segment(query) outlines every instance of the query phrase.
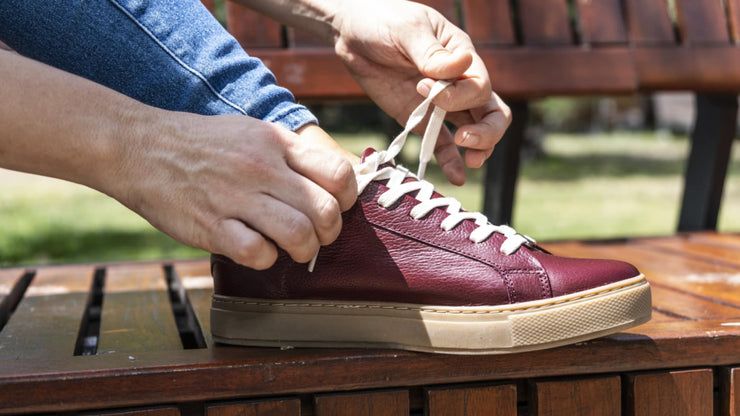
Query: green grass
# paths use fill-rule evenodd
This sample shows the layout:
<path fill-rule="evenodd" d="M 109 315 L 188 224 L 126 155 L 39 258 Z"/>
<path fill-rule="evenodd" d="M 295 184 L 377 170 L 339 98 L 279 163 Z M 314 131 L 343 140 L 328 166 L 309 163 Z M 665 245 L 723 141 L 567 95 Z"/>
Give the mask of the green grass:
<path fill-rule="evenodd" d="M 544 140 L 547 157 L 523 164 L 518 188 L 513 226 L 539 240 L 577 238 L 603 238 L 670 234 L 674 232 L 680 203 L 683 171 L 688 145 L 686 140 L 651 134 L 620 134 L 610 135 L 550 135 Z M 160 233 L 138 216 L 108 197 L 85 187 L 52 179 L 0 170 L 0 266 L 74 262 L 85 262 L 200 257 L 207 253 L 184 246 Z M 740 231 L 740 148 L 736 144 L 719 220 L 720 231 Z M 482 198 L 482 171 L 468 171 L 468 184 L 460 188 L 445 183 L 438 168 L 431 165 L 427 177 L 442 193 L 458 198 L 468 210 L 480 210 Z M 365 134 L 361 135 L 336 135 L 345 146 L 358 154 L 366 147 L 385 148 L 386 142 L 380 135 Z M 403 160 L 414 161 L 418 151 L 418 139 L 412 137 L 403 153 Z"/>

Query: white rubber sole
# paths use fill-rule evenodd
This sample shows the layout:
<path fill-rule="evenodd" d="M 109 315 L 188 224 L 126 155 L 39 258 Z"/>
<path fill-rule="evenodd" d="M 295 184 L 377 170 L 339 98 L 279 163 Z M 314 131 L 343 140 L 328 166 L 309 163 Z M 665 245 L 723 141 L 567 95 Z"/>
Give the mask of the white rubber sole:
<path fill-rule="evenodd" d="M 253 346 L 292 347 L 355 347 L 388 348 L 452 354 L 485 354 L 508 353 L 544 349 L 578 342 L 617 332 L 647 322 L 651 316 L 651 298 L 650 287 L 644 276 L 640 275 L 631 279 L 594 289 L 556 298 L 510 305 L 463 307 L 436 306 L 375 302 L 307 301 L 275 301 L 214 295 L 211 312 L 211 327 L 214 340 L 223 343 Z"/>

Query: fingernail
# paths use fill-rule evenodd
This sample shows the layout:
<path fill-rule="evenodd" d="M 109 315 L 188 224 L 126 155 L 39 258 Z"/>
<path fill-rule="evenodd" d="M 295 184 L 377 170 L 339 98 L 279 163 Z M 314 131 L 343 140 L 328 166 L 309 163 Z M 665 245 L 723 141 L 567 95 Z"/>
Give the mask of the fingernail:
<path fill-rule="evenodd" d="M 463 137 L 463 143 L 459 144 L 463 146 L 468 146 L 476 144 L 478 144 L 480 137 L 477 133 L 469 132 L 464 132 Z"/>
<path fill-rule="evenodd" d="M 423 96 L 426 97 L 428 96 L 431 90 L 431 86 L 427 83 L 423 81 L 422 81 L 418 83 L 417 88 L 417 92 Z"/>

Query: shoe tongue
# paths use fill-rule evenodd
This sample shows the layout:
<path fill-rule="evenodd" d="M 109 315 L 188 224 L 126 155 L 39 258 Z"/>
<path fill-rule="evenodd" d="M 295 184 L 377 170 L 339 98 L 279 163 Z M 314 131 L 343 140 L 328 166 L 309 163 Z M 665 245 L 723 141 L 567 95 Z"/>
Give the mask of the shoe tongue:
<path fill-rule="evenodd" d="M 378 152 L 374 149 L 372 148 L 368 148 L 363 151 L 361 158 L 361 163 L 364 163 L 367 157 Z M 378 166 L 378 170 L 387 167 L 395 167 L 395 165 L 394 161 L 390 161 Z"/>
<path fill-rule="evenodd" d="M 361 163 L 364 163 L 366 159 L 366 158 L 375 153 L 376 153 L 376 150 L 372 148 L 366 148 L 363 152 L 361 156 Z"/>

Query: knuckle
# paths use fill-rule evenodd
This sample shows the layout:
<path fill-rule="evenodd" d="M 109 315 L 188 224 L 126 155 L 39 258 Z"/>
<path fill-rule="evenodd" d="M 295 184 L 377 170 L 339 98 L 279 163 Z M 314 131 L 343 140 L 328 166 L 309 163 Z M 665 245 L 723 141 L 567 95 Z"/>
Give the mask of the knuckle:
<path fill-rule="evenodd" d="M 249 239 L 234 249 L 234 254 L 232 259 L 238 263 L 257 270 L 265 270 L 272 266 L 277 259 L 277 255 L 276 250 L 272 249 L 266 241 L 260 241 L 256 239 Z"/>
<path fill-rule="evenodd" d="M 319 210 L 319 215 L 316 226 L 319 239 L 319 242 L 323 245 L 331 243 L 338 235 L 341 229 L 341 212 L 339 204 L 336 199 L 329 197 L 324 201 Z"/>

